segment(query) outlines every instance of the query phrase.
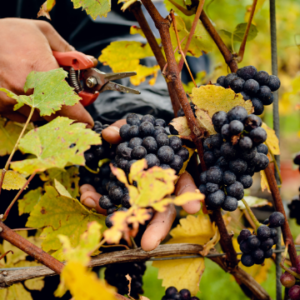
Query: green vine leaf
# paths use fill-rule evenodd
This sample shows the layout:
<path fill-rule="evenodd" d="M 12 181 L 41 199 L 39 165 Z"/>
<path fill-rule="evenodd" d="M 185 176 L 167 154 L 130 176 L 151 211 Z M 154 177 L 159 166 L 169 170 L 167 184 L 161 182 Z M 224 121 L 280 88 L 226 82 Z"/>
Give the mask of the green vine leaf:
<path fill-rule="evenodd" d="M 238 42 L 242 42 L 247 26 L 247 23 L 242 23 L 238 24 L 232 34 L 231 32 L 230 32 L 226 30 L 221 30 L 219 31 L 231 40 L 233 37 L 233 41 Z M 251 24 L 249 32 L 247 37 L 247 41 L 249 41 L 254 40 L 258 33 L 258 30 L 256 26 L 252 24 Z"/>
<path fill-rule="evenodd" d="M 0 147 L 0 156 L 2 156 L 7 155 L 11 153 L 23 128 L 24 124 L 20 124 L 12 121 L 8 121 L 4 118 L 0 118 L 0 142 L 1 140 Z M 33 124 L 31 123 L 30 123 L 27 128 L 25 132 L 25 133 L 29 131 L 34 128 Z"/>
<path fill-rule="evenodd" d="M 35 206 L 40 200 L 42 196 L 42 188 L 40 187 L 34 190 L 30 190 L 22 199 L 18 200 L 18 203 L 19 215 L 21 215 L 25 213 L 29 213 L 33 210 Z"/>
<path fill-rule="evenodd" d="M 92 17 L 95 20 L 98 16 L 103 17 L 107 17 L 107 13 L 112 10 L 111 9 L 111 1 L 109 0 L 96 0 L 98 1 L 92 0 L 72 0 L 75 9 L 80 8 L 81 8 L 86 11 L 86 13 Z"/>
<path fill-rule="evenodd" d="M 46 72 L 38 72 L 32 71 L 27 77 L 24 87 L 24 92 L 27 93 L 29 89 L 34 89 L 33 94 L 29 96 L 21 95 L 19 96 L 8 90 L 4 88 L 0 88 L 0 90 L 6 93 L 8 97 L 15 99 L 17 102 L 14 107 L 14 111 L 20 109 L 23 105 L 27 105 L 34 108 L 39 109 L 41 116 L 48 116 L 61 109 L 62 105 L 67 105 L 71 106 L 77 103 L 81 98 L 75 93 L 73 88 L 69 86 L 65 79 L 68 73 L 61 68 L 58 69 L 53 70 Z"/>
<path fill-rule="evenodd" d="M 50 186 L 45 186 L 45 193 L 31 212 L 26 227 L 43 228 L 41 236 L 43 238 L 42 247 L 43 251 L 52 251 L 53 256 L 58 259 L 63 259 L 62 246 L 58 235 L 65 235 L 69 237 L 71 246 L 76 247 L 80 241 L 80 237 L 87 229 L 88 223 L 95 221 L 101 225 L 103 230 L 106 228 L 105 223 L 105 216 L 93 212 L 87 209 L 76 199 L 67 197 L 60 195 L 54 187 Z"/>
<path fill-rule="evenodd" d="M 24 153 L 29 153 L 35 155 L 37 158 L 31 158 L 21 161 L 11 163 L 11 167 L 20 173 L 28 175 L 37 172 L 41 172 L 51 168 L 64 168 L 69 163 L 79 165 L 84 165 L 84 157 L 83 153 L 92 145 L 100 144 L 101 142 L 99 135 L 91 130 L 85 128 L 85 124 L 79 123 L 70 124 L 74 121 L 64 117 L 58 117 L 49 123 L 31 131 L 22 138 L 20 142 L 19 149 Z"/>

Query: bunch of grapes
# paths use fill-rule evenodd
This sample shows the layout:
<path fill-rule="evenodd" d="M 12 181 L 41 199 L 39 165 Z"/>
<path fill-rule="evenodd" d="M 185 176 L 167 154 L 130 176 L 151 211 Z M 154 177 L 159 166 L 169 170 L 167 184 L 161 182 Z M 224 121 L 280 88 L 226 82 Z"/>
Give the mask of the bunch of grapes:
<path fill-rule="evenodd" d="M 267 146 L 263 144 L 267 138 L 267 132 L 261 127 L 262 123 L 260 118 L 252 114 L 248 115 L 246 109 L 240 106 L 236 106 L 227 113 L 223 111 L 219 111 L 213 115 L 212 120 L 217 134 L 211 136 L 203 141 L 204 153 L 203 158 L 208 170 L 200 174 L 200 184 L 199 188 L 202 193 L 206 195 L 206 202 L 208 209 L 212 210 L 222 208 L 227 211 L 234 211 L 238 205 L 238 201 L 244 197 L 244 189 L 251 187 L 253 182 L 252 177 L 254 173 L 265 169 L 269 165 L 269 160 L 267 156 L 268 150 Z"/>
<path fill-rule="evenodd" d="M 178 290 L 174 287 L 170 287 L 166 289 L 165 294 L 162 299 L 163 300 L 199 300 L 199 298 L 197 297 L 192 297 L 190 291 L 187 289 L 183 289 L 178 292 Z"/>
<path fill-rule="evenodd" d="M 241 261 L 244 266 L 250 267 L 256 264 L 262 264 L 266 258 L 270 258 L 273 253 L 272 247 L 276 244 L 278 239 L 276 227 L 279 227 L 283 225 L 285 221 L 284 215 L 279 212 L 275 212 L 270 215 L 269 219 L 264 222 L 265 224 L 258 227 L 256 235 L 251 233 L 248 229 L 243 229 L 240 233 L 237 240 L 240 245 L 240 249 L 242 253 Z"/>
<path fill-rule="evenodd" d="M 123 169 L 128 176 L 132 164 L 137 161 L 144 158 L 147 161 L 148 169 L 158 165 L 164 169 L 172 168 L 178 173 L 181 169 L 184 163 L 189 157 L 189 152 L 184 146 L 183 148 L 181 139 L 175 136 L 169 137 L 165 128 L 166 124 L 163 119 L 156 119 L 150 115 L 146 115 L 141 118 L 136 114 L 133 113 L 128 115 L 126 119 L 127 123 L 120 128 L 120 135 L 123 140 L 116 148 L 116 154 L 112 162 L 117 167 Z M 124 184 L 118 181 L 111 173 L 110 178 L 106 185 L 107 194 L 104 194 L 100 199 L 99 204 L 103 209 L 107 209 L 108 215 L 106 219 L 107 228 L 112 226 L 111 218 L 115 210 L 125 210 L 130 207 L 128 191 Z"/>
<path fill-rule="evenodd" d="M 300 285 L 299 280 L 297 281 L 294 275 L 292 275 L 289 271 L 294 272 L 299 274 L 300 272 L 300 268 L 294 267 L 290 267 L 289 270 L 284 272 L 281 276 L 280 279 L 282 285 L 288 289 L 288 294 L 291 300 L 300 300 Z"/>
<path fill-rule="evenodd" d="M 113 264 L 106 267 L 105 274 L 105 278 L 108 283 L 109 284 L 117 288 L 119 294 L 124 295 L 129 293 L 129 280 L 124 277 L 128 274 L 131 278 L 131 289 L 130 296 L 138 300 L 140 294 L 143 294 L 144 292 L 142 288 L 143 283 L 142 278 L 146 270 L 146 266 L 145 262 L 140 262 L 138 263 L 131 263 Z"/>
<path fill-rule="evenodd" d="M 277 76 L 271 75 L 264 71 L 259 71 L 253 66 L 248 66 L 238 69 L 236 73 L 231 73 L 226 76 L 222 76 L 217 79 L 217 84 L 225 88 L 230 88 L 237 93 L 241 93 L 245 101 L 247 100 L 251 100 L 255 111 L 253 112 L 257 115 L 262 114 L 264 110 L 264 106 L 272 104 L 274 100 L 273 92 L 278 90 L 281 84 L 279 79 Z"/>

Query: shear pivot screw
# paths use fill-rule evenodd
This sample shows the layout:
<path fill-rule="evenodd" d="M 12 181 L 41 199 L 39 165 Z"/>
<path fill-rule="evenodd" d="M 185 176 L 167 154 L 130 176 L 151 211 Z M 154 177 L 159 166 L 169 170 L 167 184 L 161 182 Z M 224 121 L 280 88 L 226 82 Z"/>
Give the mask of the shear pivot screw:
<path fill-rule="evenodd" d="M 93 88 L 96 84 L 97 86 L 97 81 L 95 77 L 88 77 L 86 80 L 86 84 L 88 88 Z"/>

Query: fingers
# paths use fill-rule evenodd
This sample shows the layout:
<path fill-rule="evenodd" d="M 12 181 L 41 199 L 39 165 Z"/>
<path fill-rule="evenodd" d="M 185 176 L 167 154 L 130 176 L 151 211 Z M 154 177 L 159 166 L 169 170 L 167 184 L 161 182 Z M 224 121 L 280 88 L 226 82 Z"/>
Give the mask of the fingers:
<path fill-rule="evenodd" d="M 43 34 L 44 34 L 48 41 L 50 46 L 53 51 L 58 51 L 62 52 L 73 51 L 75 50 L 75 48 L 67 43 L 58 33 L 53 27 L 52 25 L 47 22 L 38 20 L 35 20 L 36 24 Z"/>
<path fill-rule="evenodd" d="M 165 237 L 166 237 L 170 230 L 173 222 L 176 216 L 176 211 L 174 206 L 170 205 L 167 210 L 161 213 L 160 212 L 156 212 L 153 218 L 150 222 L 146 229 L 145 233 L 143 235 L 141 242 L 141 246 L 144 251 L 150 251 L 156 248 Z"/>
<path fill-rule="evenodd" d="M 102 137 L 108 142 L 112 144 L 117 144 L 121 142 L 122 140 L 119 133 L 120 128 L 125 124 L 126 124 L 126 120 L 124 119 L 120 120 L 119 120 L 111 125 L 107 128 L 102 131 Z"/>
<path fill-rule="evenodd" d="M 91 128 L 95 125 L 93 119 L 83 106 L 81 103 L 77 103 L 76 105 L 70 106 L 63 105 L 61 109 L 61 110 L 50 116 L 46 116 L 44 117 L 47 121 L 51 121 L 52 120 L 58 116 L 64 116 L 76 121 L 81 122 L 87 124 L 87 128 Z"/>
<path fill-rule="evenodd" d="M 17 112 L 10 112 L 6 113 L 3 112 L 2 111 L 1 116 L 16 122 L 21 123 L 25 123 L 27 119 L 25 116 Z"/>
<path fill-rule="evenodd" d="M 80 196 L 80 202 L 88 208 L 92 209 L 92 208 L 96 210 L 98 213 L 106 215 L 106 210 L 102 209 L 99 205 L 99 200 L 101 196 L 101 194 L 97 193 L 95 189 L 92 185 L 86 184 L 85 184 L 80 187 L 81 198 Z"/>
<path fill-rule="evenodd" d="M 184 193 L 189 192 L 194 192 L 197 188 L 191 175 L 187 172 L 186 172 L 181 175 L 181 176 L 177 183 L 175 190 L 175 194 L 178 196 Z M 201 207 L 200 201 L 190 201 L 182 206 L 185 211 L 190 214 L 193 214 L 199 211 Z"/>

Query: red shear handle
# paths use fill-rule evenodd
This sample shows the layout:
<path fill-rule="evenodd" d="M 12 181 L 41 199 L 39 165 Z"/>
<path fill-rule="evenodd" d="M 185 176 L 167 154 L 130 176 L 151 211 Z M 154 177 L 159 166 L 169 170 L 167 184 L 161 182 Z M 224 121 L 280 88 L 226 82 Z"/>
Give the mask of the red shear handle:
<path fill-rule="evenodd" d="M 81 91 L 77 94 L 83 99 L 79 101 L 83 106 L 87 106 L 93 103 L 97 98 L 99 94 L 98 92 L 97 92 L 93 94 L 85 91 Z"/>
<path fill-rule="evenodd" d="M 71 67 L 75 70 L 80 70 L 92 68 L 94 67 L 94 63 L 93 60 L 86 55 L 80 52 L 76 51 L 65 52 L 61 52 L 53 51 L 53 55 L 56 59 L 59 65 L 63 67 Z"/>

